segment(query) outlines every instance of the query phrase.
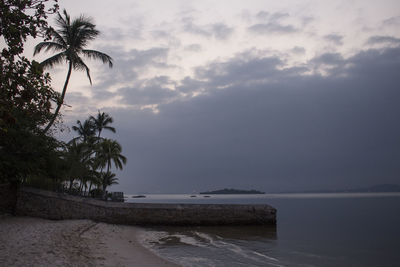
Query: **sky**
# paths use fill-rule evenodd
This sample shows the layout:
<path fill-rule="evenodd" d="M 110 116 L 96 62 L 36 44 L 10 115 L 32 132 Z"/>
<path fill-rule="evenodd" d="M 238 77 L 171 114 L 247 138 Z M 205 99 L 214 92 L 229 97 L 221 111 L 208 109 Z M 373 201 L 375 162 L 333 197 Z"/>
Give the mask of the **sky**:
<path fill-rule="evenodd" d="M 69 0 L 59 2 L 61 9 L 65 8 L 74 17 L 84 14 L 93 18 L 101 35 L 87 47 L 104 52 L 114 59 L 113 68 L 88 60 L 93 82 L 91 87 L 85 73 L 73 72 L 66 96 L 66 106 L 63 110 L 66 131 L 58 134 L 67 140 L 75 134 L 69 129 L 78 119 L 83 120 L 100 110 L 109 113 L 115 120 L 116 134 L 105 135 L 120 142 L 128 162 L 122 171 L 116 171 L 120 183 L 112 188 L 127 193 L 190 193 L 223 188 L 255 189 L 270 192 L 328 189 L 342 189 L 388 183 L 400 183 L 400 104 L 400 2 L 388 0 L 378 1 L 319 1 L 309 0 L 263 1 L 259 0 L 235 1 L 192 1 L 188 0 L 142 1 Z M 55 90 L 61 90 L 68 69 L 66 64 L 50 70 Z M 30 40 L 25 51 L 33 51 L 33 46 L 41 40 Z M 43 54 L 34 58 L 40 61 L 51 55 Z"/>

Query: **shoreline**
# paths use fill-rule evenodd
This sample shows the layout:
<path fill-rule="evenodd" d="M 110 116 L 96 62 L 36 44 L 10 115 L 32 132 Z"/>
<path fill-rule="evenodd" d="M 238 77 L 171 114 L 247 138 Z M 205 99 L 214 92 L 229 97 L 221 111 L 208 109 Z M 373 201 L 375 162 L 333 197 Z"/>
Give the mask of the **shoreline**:
<path fill-rule="evenodd" d="M 90 220 L 69 220 L 55 221 L 30 217 L 16 217 L 5 214 L 0 214 L 0 261 L 7 266 L 110 266 L 163 266 L 167 267 L 180 266 L 158 256 L 139 242 L 138 235 L 145 229 L 135 226 L 118 225 L 94 222 Z"/>

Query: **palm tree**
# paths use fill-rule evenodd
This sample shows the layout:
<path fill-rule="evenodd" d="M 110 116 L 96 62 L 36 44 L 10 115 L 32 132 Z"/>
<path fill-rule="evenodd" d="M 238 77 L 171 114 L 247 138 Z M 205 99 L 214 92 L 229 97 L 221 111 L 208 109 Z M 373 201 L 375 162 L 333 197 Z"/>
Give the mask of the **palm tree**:
<path fill-rule="evenodd" d="M 77 70 L 85 70 L 90 83 L 92 84 L 89 67 L 83 62 L 82 55 L 90 59 L 99 59 L 104 63 L 108 63 L 110 68 L 113 66 L 112 58 L 106 54 L 95 50 L 84 49 L 87 45 L 89 41 L 93 40 L 98 36 L 99 32 L 95 27 L 95 24 L 92 23 L 92 19 L 82 15 L 72 20 L 64 8 L 63 17 L 59 12 L 56 21 L 59 30 L 50 29 L 50 33 L 52 40 L 39 43 L 34 50 L 34 56 L 43 50 L 48 51 L 60 52 L 55 55 L 43 61 L 41 64 L 44 68 L 48 67 L 52 67 L 65 61 L 68 63 L 68 73 L 63 88 L 61 96 L 57 104 L 57 107 L 51 120 L 44 130 L 45 134 L 55 121 L 55 120 L 63 103 L 69 80 L 71 75 L 72 69 Z"/>
<path fill-rule="evenodd" d="M 113 162 L 116 169 L 122 169 L 123 164 L 126 164 L 126 157 L 121 154 L 122 150 L 121 145 L 117 141 L 109 139 L 105 139 L 100 143 L 98 145 L 98 149 L 96 152 L 96 158 L 98 166 L 101 167 L 101 174 L 104 167 L 107 166 L 107 171 L 104 173 L 110 173 L 110 169 Z M 106 199 L 106 194 L 103 182 L 103 198 Z"/>
<path fill-rule="evenodd" d="M 94 137 L 96 129 L 93 121 L 89 119 L 85 120 L 83 124 L 82 124 L 80 120 L 77 120 L 77 126 L 72 126 L 72 129 L 77 132 L 79 136 L 78 138 L 81 138 L 83 143 L 85 143 L 92 137 Z"/>
<path fill-rule="evenodd" d="M 115 128 L 107 125 L 113 123 L 113 119 L 109 114 L 102 112 L 101 114 L 99 110 L 98 113 L 96 117 L 90 116 L 90 118 L 94 124 L 95 127 L 98 132 L 98 140 L 100 137 L 101 133 L 103 129 L 106 129 L 111 131 L 114 133 L 116 132 Z"/>
<path fill-rule="evenodd" d="M 115 177 L 115 174 L 108 171 L 109 172 L 102 173 L 101 175 L 102 189 L 104 194 L 105 194 L 107 186 L 110 186 L 114 184 L 118 184 L 118 178 Z"/>
<path fill-rule="evenodd" d="M 98 163 L 102 170 L 106 165 L 107 167 L 107 171 L 108 173 L 113 163 L 116 168 L 117 169 L 121 169 L 123 168 L 123 164 L 125 165 L 127 160 L 126 157 L 121 154 L 122 150 L 121 146 L 117 141 L 109 139 L 105 139 L 100 143 L 99 144 L 98 149 L 96 154 L 96 158 Z"/>
<path fill-rule="evenodd" d="M 68 143 L 66 147 L 66 152 L 64 157 L 67 169 L 67 177 L 69 181 L 69 190 L 71 190 L 75 180 L 80 179 L 86 175 L 89 170 L 88 161 L 88 153 L 90 153 L 85 143 L 77 143 L 74 139 Z"/>

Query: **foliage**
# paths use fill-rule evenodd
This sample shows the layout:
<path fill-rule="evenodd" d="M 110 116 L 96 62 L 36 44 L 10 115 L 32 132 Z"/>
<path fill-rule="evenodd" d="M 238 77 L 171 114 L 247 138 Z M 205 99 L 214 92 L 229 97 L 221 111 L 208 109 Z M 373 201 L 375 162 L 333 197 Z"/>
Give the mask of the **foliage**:
<path fill-rule="evenodd" d="M 64 17 L 59 14 L 57 21 L 62 30 L 56 31 L 48 27 L 46 20 L 47 16 L 57 11 L 58 6 L 55 4 L 47 10 L 45 3 L 52 0 L 2 0 L 0 4 L 0 35 L 6 45 L 0 54 L 0 182 L 20 183 L 50 190 L 67 190 L 71 193 L 89 195 L 104 196 L 109 185 L 116 184 L 118 180 L 110 170 L 113 165 L 122 170 L 122 165 L 126 163 L 126 159 L 121 153 L 123 148 L 114 140 L 101 138 L 102 130 L 116 131 L 111 125 L 113 120 L 109 114 L 98 112 L 96 117 L 91 116 L 82 123 L 78 120 L 73 129 L 79 135 L 66 144 L 45 133 L 59 116 L 58 111 L 63 101 L 71 69 L 85 69 L 90 80 L 89 70 L 79 55 L 101 60 L 112 67 L 112 58 L 98 51 L 83 49 L 88 42 L 99 34 L 91 20 L 82 16 L 72 21 L 65 10 Z M 51 66 L 64 60 L 71 63 L 62 95 L 55 92 L 51 87 L 49 74 L 43 71 L 43 66 Z M 24 44 L 27 38 L 40 36 L 46 39 L 35 48 L 35 53 L 45 50 L 61 50 L 61 52 L 40 64 L 23 56 Z M 51 113 L 51 107 L 56 104 L 57 108 L 55 113 Z M 107 166 L 107 171 L 102 170 Z"/>
<path fill-rule="evenodd" d="M 109 130 L 110 131 L 114 133 L 116 132 L 115 128 L 108 125 L 113 123 L 113 118 L 106 113 L 98 111 L 98 113 L 96 117 L 90 116 L 90 122 L 91 120 L 94 124 L 95 129 L 98 131 L 98 138 L 99 138 L 103 129 Z"/>
<path fill-rule="evenodd" d="M 107 173 L 111 168 L 113 162 L 117 170 L 118 169 L 122 169 L 123 164 L 126 164 L 126 159 L 122 154 L 121 156 L 122 148 L 121 146 L 117 141 L 109 139 L 105 139 L 99 143 L 96 153 L 97 151 L 97 160 L 102 169 L 103 168 L 107 166 Z"/>
<path fill-rule="evenodd" d="M 101 192 L 104 198 L 107 187 L 117 183 L 118 180 L 110 170 L 113 164 L 118 169 L 122 169 L 124 164 L 126 164 L 126 158 L 121 154 L 122 148 L 120 144 L 114 140 L 100 137 L 102 130 L 105 129 L 115 132 L 115 128 L 109 125 L 113 122 L 113 118 L 109 114 L 99 111 L 96 117 L 91 116 L 82 123 L 79 119 L 76 125 L 71 128 L 79 135 L 74 138 L 68 143 L 66 153 L 66 162 L 70 162 L 68 176 L 66 179 L 69 183 L 69 190 L 73 190 L 73 186 L 77 181 L 79 184 L 79 191 L 84 195 L 88 194 L 93 195 L 92 191 L 97 193 Z M 93 191 L 92 186 L 100 191 Z"/>
<path fill-rule="evenodd" d="M 0 36 L 3 37 L 6 46 L 1 50 L 0 56 L 0 131 L 5 132 L 10 127 L 17 123 L 25 125 L 31 130 L 37 130 L 39 126 L 43 125 L 49 121 L 51 104 L 59 96 L 50 88 L 50 76 L 44 72 L 40 65 L 35 61 L 31 61 L 22 56 L 24 49 L 24 44 L 28 36 L 34 37 L 41 36 L 46 36 L 47 32 L 45 29 L 47 25 L 46 19 L 49 14 L 54 13 L 57 9 L 57 4 L 46 10 L 45 4 L 48 0 L 37 1 L 21 0 L 6 0 L 0 2 Z"/>
<path fill-rule="evenodd" d="M 28 175 L 49 175 L 53 170 L 48 166 L 54 166 L 56 148 L 59 144 L 54 138 L 43 135 L 40 128 L 52 119 L 51 106 L 59 96 L 50 86 L 50 76 L 44 72 L 38 62 L 31 61 L 22 55 L 25 42 L 28 37 L 46 36 L 47 16 L 55 12 L 58 7 L 54 3 L 48 10 L 45 5 L 48 0 L 5 0 L 0 2 L 0 34 L 6 46 L 0 51 L 0 181 L 6 181 L 19 182 L 26 179 Z"/>

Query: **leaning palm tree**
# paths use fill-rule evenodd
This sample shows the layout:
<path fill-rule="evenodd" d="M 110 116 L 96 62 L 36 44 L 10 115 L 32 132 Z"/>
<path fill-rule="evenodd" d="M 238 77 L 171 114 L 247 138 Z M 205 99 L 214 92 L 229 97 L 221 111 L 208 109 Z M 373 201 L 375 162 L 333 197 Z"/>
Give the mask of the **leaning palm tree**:
<path fill-rule="evenodd" d="M 64 8 L 63 17 L 59 12 L 56 21 L 58 28 L 57 30 L 50 28 L 50 33 L 52 40 L 39 43 L 34 50 L 34 56 L 43 50 L 48 51 L 60 52 L 55 55 L 43 61 L 41 64 L 44 68 L 48 67 L 50 68 L 65 61 L 68 63 L 68 70 L 66 79 L 63 88 L 61 96 L 57 104 L 57 107 L 51 120 L 44 130 L 44 134 L 47 132 L 54 122 L 64 101 L 65 95 L 71 74 L 72 70 L 85 70 L 90 83 L 92 84 L 89 67 L 83 62 L 82 55 L 90 59 L 99 59 L 104 63 L 108 63 L 110 68 L 113 66 L 112 58 L 104 53 L 94 50 L 85 49 L 89 41 L 93 40 L 98 36 L 99 32 L 96 28 L 91 19 L 82 15 L 72 20 Z"/>
<path fill-rule="evenodd" d="M 111 126 L 108 125 L 112 123 L 113 123 L 113 119 L 109 114 L 102 112 L 101 114 L 99 110 L 98 113 L 96 117 L 92 116 L 90 116 L 90 118 L 92 121 L 95 127 L 98 132 L 98 139 L 100 139 L 100 136 L 103 129 L 106 129 L 111 131 L 114 133 L 116 132 L 115 128 Z"/>

